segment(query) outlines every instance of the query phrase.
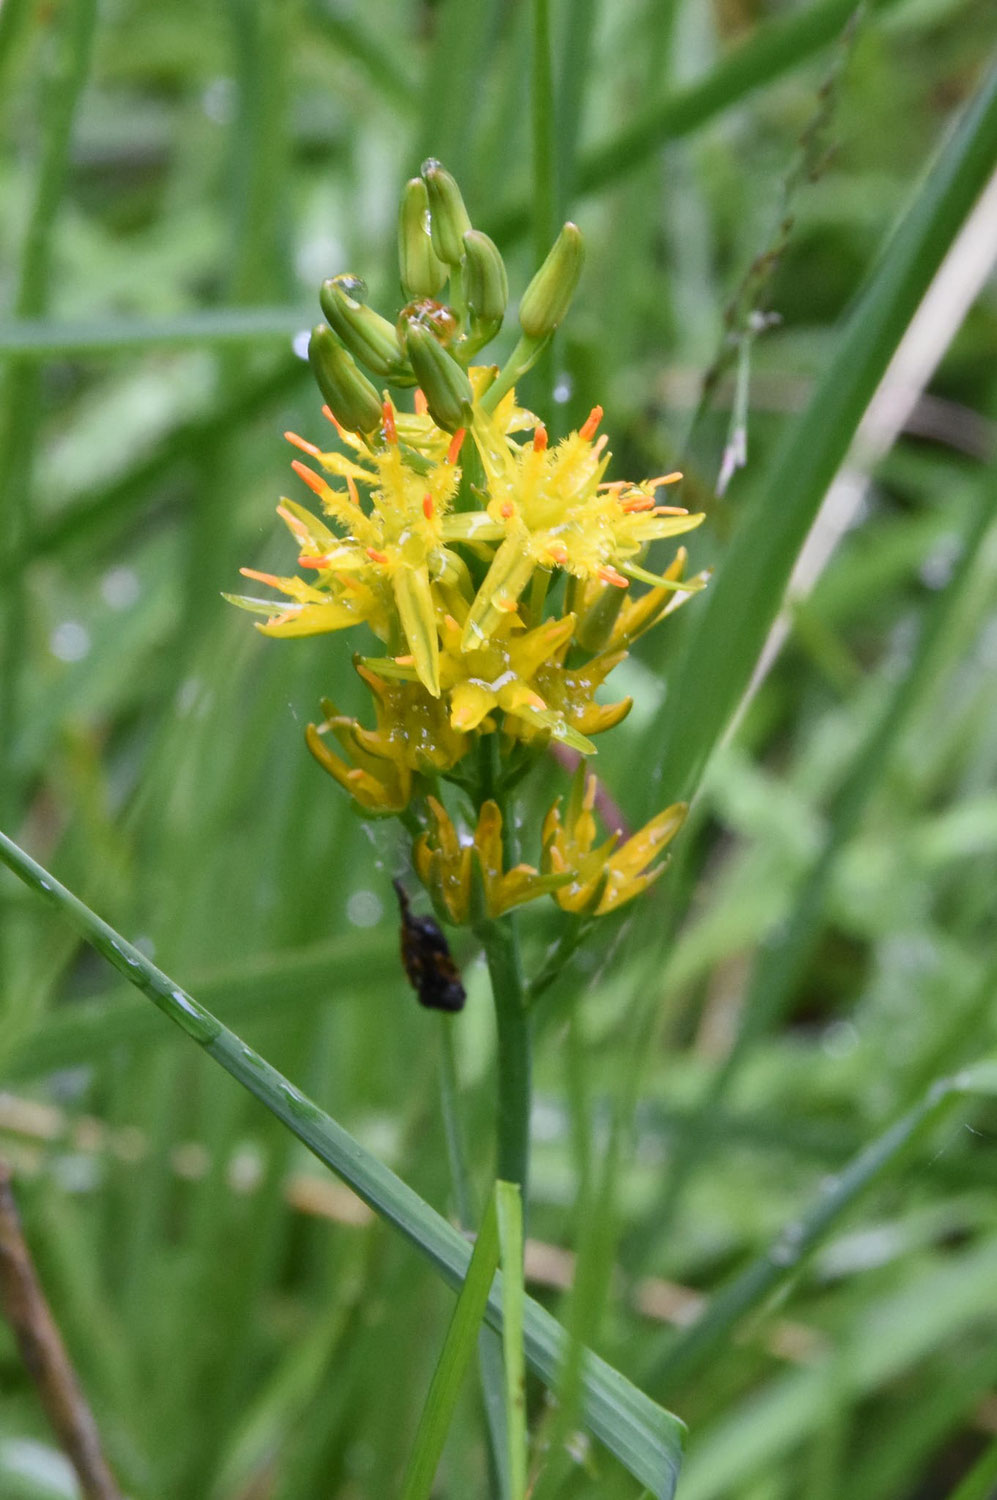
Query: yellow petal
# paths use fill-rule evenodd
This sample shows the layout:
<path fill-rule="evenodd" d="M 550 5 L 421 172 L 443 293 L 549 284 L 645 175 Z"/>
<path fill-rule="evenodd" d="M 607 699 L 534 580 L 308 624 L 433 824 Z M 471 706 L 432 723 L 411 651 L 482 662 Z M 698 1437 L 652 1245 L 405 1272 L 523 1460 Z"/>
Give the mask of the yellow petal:
<path fill-rule="evenodd" d="M 625 878 L 632 878 L 642 871 L 671 840 L 677 833 L 685 820 L 688 811 L 686 803 L 679 803 L 666 808 L 627 841 L 611 858 L 610 862 L 613 872 Z"/>
<path fill-rule="evenodd" d="M 514 604 L 532 575 L 535 565 L 533 560 L 523 548 L 519 538 L 513 537 L 506 540 L 499 549 L 469 611 L 462 638 L 462 649 L 466 652 L 479 647 L 507 617 L 510 603 Z"/>
<path fill-rule="evenodd" d="M 495 695 L 482 685 L 474 682 L 466 681 L 457 684 L 453 689 L 451 695 L 451 724 L 457 731 L 468 732 L 478 728 L 487 715 L 496 705 Z"/>
<path fill-rule="evenodd" d="M 342 629 L 358 623 L 364 617 L 356 609 L 343 605 L 332 598 L 321 604 L 304 604 L 292 603 L 282 609 L 279 605 L 274 606 L 277 612 L 265 623 L 257 624 L 257 628 L 262 634 L 272 637 L 305 637 Z"/>
<path fill-rule="evenodd" d="M 426 567 L 411 567 L 403 565 L 397 568 L 392 579 L 393 590 L 404 633 L 420 679 L 433 697 L 440 697 L 439 650 L 435 611 L 431 588 Z"/>

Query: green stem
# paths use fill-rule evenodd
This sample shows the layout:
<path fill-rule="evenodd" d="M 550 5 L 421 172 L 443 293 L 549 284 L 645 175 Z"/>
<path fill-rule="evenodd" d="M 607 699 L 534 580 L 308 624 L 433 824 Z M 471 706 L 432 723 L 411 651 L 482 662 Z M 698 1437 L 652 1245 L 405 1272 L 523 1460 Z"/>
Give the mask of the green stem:
<path fill-rule="evenodd" d="M 489 413 L 494 412 L 502 398 L 516 383 L 518 379 L 530 369 L 547 343 L 546 339 L 538 341 L 523 334 L 494 382 L 483 395 L 479 404 L 483 410 Z"/>
<path fill-rule="evenodd" d="M 510 916 L 483 923 L 477 930 L 485 952 L 494 999 L 498 1040 L 497 1177 L 520 1186 L 525 1208 L 528 1181 L 531 1090 L 531 1046 L 530 1023 L 517 929 Z"/>

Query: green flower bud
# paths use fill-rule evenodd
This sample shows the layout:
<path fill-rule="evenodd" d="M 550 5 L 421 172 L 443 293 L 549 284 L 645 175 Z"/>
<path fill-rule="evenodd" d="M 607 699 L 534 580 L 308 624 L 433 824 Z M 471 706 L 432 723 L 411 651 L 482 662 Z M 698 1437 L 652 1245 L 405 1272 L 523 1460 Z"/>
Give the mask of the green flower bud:
<path fill-rule="evenodd" d="M 463 236 L 465 255 L 465 293 L 468 305 L 474 318 L 483 323 L 501 325 L 508 301 L 508 280 L 503 260 L 493 241 L 481 231 L 469 230 Z"/>
<path fill-rule="evenodd" d="M 339 343 L 330 328 L 323 323 L 313 329 L 309 343 L 309 361 L 320 390 L 336 419 L 345 429 L 359 433 L 367 433 L 377 428 L 382 420 L 381 403 L 377 392 Z"/>
<path fill-rule="evenodd" d="M 403 290 L 407 298 L 435 298 L 446 282 L 448 273 L 447 267 L 436 255 L 430 235 L 429 202 L 426 185 L 421 178 L 413 178 L 407 182 L 402 195 L 399 212 L 398 235 L 400 278 Z"/>
<path fill-rule="evenodd" d="M 420 386 L 426 398 L 429 413 L 438 426 L 450 432 L 469 425 L 473 400 L 473 394 L 466 372 L 441 345 L 430 330 L 419 322 L 411 322 L 408 327 L 406 338 L 407 352 Z"/>
<path fill-rule="evenodd" d="M 329 324 L 350 353 L 375 374 L 399 383 L 412 383 L 412 372 L 405 360 L 393 325 L 364 303 L 366 288 L 363 282 L 353 276 L 340 276 L 324 281 L 319 294 L 320 304 Z"/>
<path fill-rule="evenodd" d="M 430 217 L 430 231 L 433 248 L 439 259 L 454 267 L 459 266 L 464 254 L 463 235 L 472 228 L 456 179 L 435 159 L 430 158 L 422 164 L 421 173 L 427 189 Z"/>
<path fill-rule="evenodd" d="M 529 284 L 520 304 L 519 317 L 524 333 L 532 339 L 547 338 L 560 323 L 567 311 L 578 283 L 584 258 L 584 248 L 581 232 L 575 224 L 568 222 L 563 227 L 546 259 Z"/>

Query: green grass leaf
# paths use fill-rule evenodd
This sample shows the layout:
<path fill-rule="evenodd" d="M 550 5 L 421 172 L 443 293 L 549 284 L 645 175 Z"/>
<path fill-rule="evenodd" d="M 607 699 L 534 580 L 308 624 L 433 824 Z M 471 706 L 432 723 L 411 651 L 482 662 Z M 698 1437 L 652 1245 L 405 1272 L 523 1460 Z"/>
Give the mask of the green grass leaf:
<path fill-rule="evenodd" d="M 18 878 L 52 902 L 91 945 L 287 1127 L 373 1209 L 410 1241 L 452 1287 L 462 1286 L 471 1256 L 464 1238 L 424 1200 L 259 1055 L 5 835 L 0 832 L 0 859 Z M 683 1424 L 591 1351 L 583 1362 L 584 1415 L 590 1429 L 659 1500 L 671 1500 L 679 1472 Z M 567 1341 L 563 1327 L 533 1299 L 525 1299 L 523 1339 L 527 1361 L 548 1387 L 556 1384 Z M 503 1297 L 500 1279 L 489 1297 L 485 1320 L 499 1331 L 503 1325 Z"/>
<path fill-rule="evenodd" d="M 496 1197 L 494 1193 L 490 1198 L 474 1246 L 422 1414 L 402 1492 L 402 1500 L 428 1500 L 467 1369 L 476 1348 L 480 1327 L 499 1260 L 499 1236 Z"/>
<path fill-rule="evenodd" d="M 669 797 L 687 797 L 694 791 L 713 748 L 724 731 L 748 685 L 766 637 L 780 607 L 793 564 L 835 472 L 843 461 L 862 415 L 922 297 L 971 206 L 991 174 L 997 153 L 997 68 L 995 64 L 947 142 L 878 261 L 804 413 L 791 427 L 761 484 L 761 495 L 743 516 L 670 683 L 667 703 L 649 734 L 651 744 L 660 739 L 661 784 Z"/>

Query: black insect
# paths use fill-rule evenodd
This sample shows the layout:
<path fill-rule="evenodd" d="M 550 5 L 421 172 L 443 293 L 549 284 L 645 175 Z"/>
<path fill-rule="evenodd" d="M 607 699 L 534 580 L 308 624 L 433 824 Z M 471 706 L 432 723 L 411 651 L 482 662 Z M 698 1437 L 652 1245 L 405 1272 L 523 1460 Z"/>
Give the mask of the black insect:
<path fill-rule="evenodd" d="M 458 1012 L 464 1007 L 466 996 L 460 974 L 441 929 L 431 917 L 413 915 L 408 896 L 400 881 L 394 879 L 393 884 L 399 901 L 401 916 L 401 956 L 404 969 L 421 1005 L 428 1008 L 448 1012 Z"/>

